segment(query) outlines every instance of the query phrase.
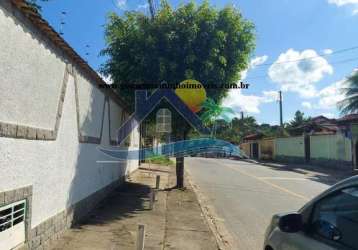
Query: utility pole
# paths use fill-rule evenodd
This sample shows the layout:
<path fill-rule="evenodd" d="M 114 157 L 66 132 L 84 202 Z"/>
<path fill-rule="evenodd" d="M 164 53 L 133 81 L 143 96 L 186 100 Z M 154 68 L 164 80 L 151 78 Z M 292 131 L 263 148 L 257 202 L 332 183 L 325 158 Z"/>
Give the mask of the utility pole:
<path fill-rule="evenodd" d="M 149 7 L 152 19 L 154 18 L 155 14 L 155 10 L 153 0 L 148 0 Z"/>
<path fill-rule="evenodd" d="M 282 107 L 282 92 L 280 89 L 279 94 L 279 102 L 280 116 L 280 125 L 283 129 L 283 122 Z"/>
<path fill-rule="evenodd" d="M 239 112 L 241 113 L 241 120 L 245 119 L 244 118 L 244 112 L 243 111 Z"/>

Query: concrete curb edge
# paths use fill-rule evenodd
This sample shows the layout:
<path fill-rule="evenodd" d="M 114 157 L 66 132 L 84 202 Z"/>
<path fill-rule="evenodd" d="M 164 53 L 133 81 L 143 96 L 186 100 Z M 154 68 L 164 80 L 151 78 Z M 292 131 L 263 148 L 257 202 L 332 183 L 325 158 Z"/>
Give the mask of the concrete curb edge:
<path fill-rule="evenodd" d="M 228 231 L 223 223 L 217 220 L 218 216 L 217 217 L 213 207 L 208 204 L 205 200 L 205 196 L 202 193 L 198 187 L 193 181 L 188 172 L 189 171 L 185 171 L 186 178 L 189 184 L 192 188 L 195 194 L 202 212 L 205 218 L 205 220 L 214 236 L 219 250 L 224 250 L 235 249 L 234 244 L 235 246 L 233 239 L 231 235 Z"/>

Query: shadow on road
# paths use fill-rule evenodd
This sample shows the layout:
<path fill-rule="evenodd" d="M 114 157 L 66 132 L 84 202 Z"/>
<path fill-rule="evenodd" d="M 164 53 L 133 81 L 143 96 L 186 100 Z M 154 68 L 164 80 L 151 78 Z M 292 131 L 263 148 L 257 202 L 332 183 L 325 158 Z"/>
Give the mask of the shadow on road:
<path fill-rule="evenodd" d="M 306 165 L 300 164 L 287 164 L 283 163 L 263 162 L 258 162 L 274 170 L 281 171 L 288 171 L 295 172 L 301 174 L 306 175 L 308 179 L 325 184 L 329 185 L 333 185 L 342 180 L 347 178 L 358 174 L 357 172 L 351 170 L 343 169 L 336 169 L 325 167 L 315 166 L 307 164 Z"/>

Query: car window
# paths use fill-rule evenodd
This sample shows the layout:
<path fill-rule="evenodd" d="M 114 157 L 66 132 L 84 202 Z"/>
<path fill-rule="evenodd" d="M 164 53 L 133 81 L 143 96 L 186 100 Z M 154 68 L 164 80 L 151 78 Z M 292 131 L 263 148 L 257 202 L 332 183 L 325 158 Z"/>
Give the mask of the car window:
<path fill-rule="evenodd" d="M 358 249 L 358 198 L 358 187 L 353 187 L 344 189 L 318 202 L 315 206 L 311 223 L 312 232 L 333 242 L 339 243 L 347 247 Z"/>

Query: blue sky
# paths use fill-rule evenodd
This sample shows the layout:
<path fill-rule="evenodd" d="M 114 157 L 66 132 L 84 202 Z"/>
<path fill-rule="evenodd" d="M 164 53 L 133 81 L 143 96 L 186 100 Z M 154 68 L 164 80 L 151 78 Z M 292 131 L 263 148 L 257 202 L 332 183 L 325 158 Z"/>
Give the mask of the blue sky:
<path fill-rule="evenodd" d="M 295 111 L 300 110 L 309 116 L 324 115 L 335 118 L 339 116 L 335 103 L 342 98 L 339 89 L 342 85 L 345 78 L 351 74 L 358 66 L 358 0 L 233 0 L 210 0 L 211 4 L 219 8 L 232 4 L 241 10 L 244 17 L 252 21 L 256 25 L 257 43 L 256 49 L 252 56 L 251 67 L 243 74 L 245 82 L 250 83 L 250 88 L 246 90 L 232 90 L 223 104 L 233 107 L 237 112 L 243 110 L 248 115 L 253 115 L 261 123 L 277 124 L 279 120 L 278 105 L 276 98 L 277 90 L 283 90 L 283 108 L 284 122 L 292 119 Z M 148 13 L 147 0 L 51 0 L 43 4 L 43 16 L 55 29 L 59 30 L 62 11 L 66 11 L 65 22 L 63 29 L 65 40 L 97 70 L 106 59 L 99 56 L 100 50 L 105 47 L 104 38 L 104 27 L 107 13 L 113 11 L 121 15 L 126 10 L 138 10 Z M 174 7 L 189 1 L 169 0 L 170 4 Z"/>

